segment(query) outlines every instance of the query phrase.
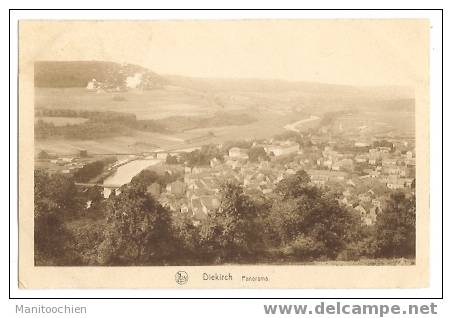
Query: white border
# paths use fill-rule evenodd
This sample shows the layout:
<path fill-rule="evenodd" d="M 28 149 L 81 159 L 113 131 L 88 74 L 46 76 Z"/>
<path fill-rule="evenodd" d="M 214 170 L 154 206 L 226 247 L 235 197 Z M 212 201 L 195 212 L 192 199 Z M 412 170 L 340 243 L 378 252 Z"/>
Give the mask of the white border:
<path fill-rule="evenodd" d="M 11 45 L 10 49 L 11 63 L 10 91 L 11 95 L 10 107 L 11 111 L 11 152 L 10 156 L 11 172 L 10 194 L 11 204 L 10 216 L 11 220 L 11 297 L 40 297 L 44 298 L 55 297 L 175 297 L 279 297 L 283 298 L 292 297 L 345 297 L 349 298 L 364 297 L 379 297 L 392 298 L 403 297 L 426 298 L 441 297 L 441 211 L 442 193 L 440 164 L 442 155 L 441 146 L 442 141 L 441 132 L 441 74 L 442 70 L 441 11 L 400 11 L 395 11 L 144 11 L 11 11 Z M 429 19 L 431 24 L 430 71 L 430 122 L 431 128 L 430 171 L 431 193 L 430 201 L 431 229 L 431 241 L 430 254 L 431 270 L 430 287 L 424 289 L 358 290 L 346 289 L 254 290 L 154 290 L 112 290 L 108 289 L 98 290 L 19 290 L 16 283 L 17 275 L 17 180 L 16 176 L 17 166 L 17 139 L 15 135 L 17 131 L 17 84 L 16 80 L 17 60 L 17 21 L 21 19 L 147 19 L 241 19 L 244 18 L 254 19 L 263 18 L 283 19 L 344 18 L 416 18 Z"/>

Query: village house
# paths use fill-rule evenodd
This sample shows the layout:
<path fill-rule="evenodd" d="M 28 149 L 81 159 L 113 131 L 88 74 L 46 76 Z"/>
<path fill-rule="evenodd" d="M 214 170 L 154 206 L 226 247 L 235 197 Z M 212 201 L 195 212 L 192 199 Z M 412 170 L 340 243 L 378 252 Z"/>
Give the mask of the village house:
<path fill-rule="evenodd" d="M 157 159 L 166 160 L 168 156 L 168 153 L 164 152 L 158 152 L 156 155 L 156 157 Z"/>
<path fill-rule="evenodd" d="M 414 179 L 412 178 L 405 178 L 401 179 L 405 182 L 405 187 L 410 188 L 411 188 L 414 181 Z"/>
<path fill-rule="evenodd" d="M 382 173 L 389 175 L 405 175 L 405 170 L 401 167 L 394 165 L 386 165 L 382 167 Z"/>
<path fill-rule="evenodd" d="M 365 154 L 363 154 L 355 156 L 355 161 L 358 163 L 363 163 L 367 162 L 369 157 Z"/>
<path fill-rule="evenodd" d="M 369 172 L 369 176 L 372 178 L 377 178 L 379 177 L 381 173 L 380 172 L 376 170 L 373 170 Z"/>
<path fill-rule="evenodd" d="M 63 157 L 65 158 L 61 158 L 61 161 L 65 163 L 70 163 L 74 161 L 76 159 L 72 157 Z"/>
<path fill-rule="evenodd" d="M 397 159 L 393 158 L 386 158 L 382 160 L 382 166 L 385 167 L 392 167 L 397 165 Z"/>
<path fill-rule="evenodd" d="M 183 213 L 188 213 L 189 211 L 189 207 L 187 203 L 183 203 L 182 205 L 181 203 L 180 212 Z"/>
<path fill-rule="evenodd" d="M 383 153 L 388 153 L 392 150 L 391 149 L 390 147 L 380 146 L 382 147 L 378 147 L 379 151 L 381 151 Z"/>
<path fill-rule="evenodd" d="M 373 165 L 377 165 L 377 164 L 379 160 L 379 159 L 374 156 L 370 155 L 369 158 L 368 163 L 369 161 L 369 164 Z"/>
<path fill-rule="evenodd" d="M 330 159 L 326 159 L 328 160 L 323 160 L 323 166 L 329 168 L 327 169 L 331 169 L 333 164 L 333 161 Z"/>
<path fill-rule="evenodd" d="M 229 159 L 236 160 L 248 160 L 249 158 L 246 150 L 236 147 L 232 147 L 229 151 L 228 153 Z"/>
<path fill-rule="evenodd" d="M 360 148 L 362 148 L 370 146 L 371 145 L 367 142 L 360 141 L 356 142 L 355 142 L 354 146 Z"/>
<path fill-rule="evenodd" d="M 94 77 L 92 80 L 87 83 L 86 89 L 89 91 L 94 91 L 98 89 L 99 87 L 100 89 L 100 84 Z"/>
<path fill-rule="evenodd" d="M 317 185 L 322 186 L 328 181 L 341 181 L 345 180 L 347 173 L 338 171 L 320 170 L 310 170 L 306 171 L 311 178 L 311 182 Z"/>
<path fill-rule="evenodd" d="M 388 188 L 394 190 L 399 189 L 403 189 L 405 186 L 405 181 L 399 178 L 393 178 L 395 179 L 390 179 L 386 184 Z"/>
<path fill-rule="evenodd" d="M 362 193 L 358 195 L 358 198 L 360 202 L 367 203 L 371 202 L 371 196 L 367 193 Z"/>
<path fill-rule="evenodd" d="M 372 205 L 381 209 L 381 201 L 378 199 L 372 199 L 371 204 L 372 202 Z"/>
<path fill-rule="evenodd" d="M 349 159 L 343 159 L 339 161 L 332 164 L 331 169 L 335 171 L 341 171 L 339 170 L 348 171 L 353 171 L 354 166 L 353 164 L 353 160 Z"/>
<path fill-rule="evenodd" d="M 175 195 L 184 195 L 185 191 L 185 183 L 181 181 L 178 180 L 171 183 L 166 186 L 166 191 Z"/>
<path fill-rule="evenodd" d="M 276 157 L 278 157 L 291 154 L 298 153 L 300 152 L 300 147 L 298 143 L 287 141 L 289 142 L 284 142 L 280 144 L 276 144 L 268 145 L 264 147 L 265 150 L 268 155 L 272 155 Z"/>

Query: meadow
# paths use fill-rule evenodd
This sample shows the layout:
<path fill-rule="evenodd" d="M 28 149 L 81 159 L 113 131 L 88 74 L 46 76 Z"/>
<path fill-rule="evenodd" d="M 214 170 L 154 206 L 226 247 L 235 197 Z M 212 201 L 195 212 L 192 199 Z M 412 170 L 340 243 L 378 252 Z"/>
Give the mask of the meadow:
<path fill-rule="evenodd" d="M 37 88 L 35 92 L 35 105 L 37 109 L 64 109 L 98 111 L 112 111 L 132 113 L 140 120 L 152 119 L 156 120 L 175 116 L 192 117 L 208 117 L 219 113 L 236 114 L 248 114 L 257 120 L 248 124 L 232 125 L 228 122 L 212 127 L 191 129 L 169 134 L 141 131 L 135 131 L 130 135 L 119 136 L 86 140 L 69 140 L 62 138 L 56 138 L 36 140 L 35 146 L 37 151 L 45 149 L 50 152 L 68 154 L 73 153 L 80 149 L 85 149 L 94 154 L 133 153 L 152 151 L 159 149 L 166 149 L 171 150 L 197 146 L 209 143 L 220 143 L 231 140 L 242 139 L 258 139 L 269 138 L 284 131 L 284 125 L 306 117 L 304 113 L 294 112 L 282 101 L 277 99 L 273 100 L 271 95 L 256 97 L 243 92 L 219 93 L 196 91 L 186 88 L 168 86 L 164 88 L 145 91 L 136 90 L 116 93 L 106 92 L 97 93 L 81 88 Z M 86 119 L 80 118 L 49 117 L 44 119 L 58 125 L 69 124 L 76 124 Z M 114 98 L 121 95 L 122 99 Z"/>
<path fill-rule="evenodd" d="M 359 132 L 364 135 L 374 136 L 379 135 L 385 135 L 404 136 L 410 138 L 414 138 L 415 134 L 415 112 L 399 111 L 383 111 L 377 112 L 364 111 L 337 117 L 334 127 L 339 130 L 339 125 L 342 125 L 342 129 L 346 130 L 351 133 L 354 132 Z"/>
<path fill-rule="evenodd" d="M 207 95 L 181 88 L 165 87 L 164 89 L 146 90 L 147 91 L 135 90 L 114 93 L 89 91 L 84 88 L 36 88 L 35 93 L 35 108 L 62 109 L 67 109 L 97 111 L 112 111 L 134 113 L 138 119 L 158 119 L 175 115 L 188 116 L 206 115 L 217 111 L 222 108 L 215 105 L 214 101 Z"/>
<path fill-rule="evenodd" d="M 300 91 L 275 92 L 271 91 L 256 92 L 237 89 L 225 91 L 167 85 L 162 87 L 150 90 L 132 90 L 120 92 L 89 91 L 84 88 L 35 88 L 35 109 L 62 109 L 123 112 L 136 115 L 137 120 L 166 120 L 170 125 L 173 117 L 175 121 L 185 118 L 205 118 L 223 113 L 232 115 L 243 114 L 257 119 L 253 122 L 237 125 L 227 121 L 210 127 L 183 129 L 170 133 L 143 131 L 129 131 L 121 136 L 87 139 L 74 139 L 54 138 L 39 140 L 35 143 L 36 153 L 42 149 L 55 153 L 70 154 L 84 148 L 93 154 L 135 153 L 153 151 L 160 149 L 170 150 L 193 147 L 210 143 L 221 143 L 232 140 L 255 139 L 267 139 L 284 131 L 284 126 L 313 115 L 320 116 L 334 109 L 347 109 L 348 104 L 343 101 L 323 99 L 322 95 L 315 98 Z M 392 109 L 383 101 L 381 105 L 373 100 L 368 104 L 361 102 L 359 110 L 345 116 L 338 116 L 335 120 L 334 127 L 352 133 L 360 132 L 369 136 L 390 133 L 397 135 L 414 136 L 414 112 Z M 87 120 L 83 118 L 39 117 L 47 122 L 51 122 L 55 125 L 77 124 Z M 303 125 L 302 129 L 315 128 L 319 123 L 315 121 Z M 349 105 L 358 103 L 354 101 Z"/>
<path fill-rule="evenodd" d="M 51 123 L 56 126 L 75 125 L 83 123 L 87 121 L 89 119 L 77 117 L 52 117 L 44 116 L 42 117 L 36 117 L 35 121 L 39 121 L 37 120 L 43 121 L 47 123 Z"/>

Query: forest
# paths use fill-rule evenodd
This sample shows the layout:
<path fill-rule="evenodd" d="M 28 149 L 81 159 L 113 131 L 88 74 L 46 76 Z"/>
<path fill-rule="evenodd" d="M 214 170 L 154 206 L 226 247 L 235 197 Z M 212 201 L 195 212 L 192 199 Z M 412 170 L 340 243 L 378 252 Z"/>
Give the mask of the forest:
<path fill-rule="evenodd" d="M 327 188 L 321 189 L 311 185 L 309 176 L 303 169 L 281 180 L 272 194 L 265 197 L 253 197 L 245 193 L 242 185 L 228 181 L 221 186 L 219 207 L 197 223 L 189 213 L 173 212 L 163 206 L 146 190 L 149 185 L 155 182 L 165 185 L 172 177 L 149 172 L 140 174 L 128 184 L 123 186 L 119 195 L 112 195 L 107 199 L 103 198 L 101 188 L 95 187 L 84 190 L 76 186 L 72 177 L 58 174 L 51 175 L 41 170 L 35 170 L 35 206 L 34 217 L 35 265 L 40 266 L 116 266 L 149 265 L 274 264 L 294 264 L 335 261 L 356 262 L 367 259 L 415 258 L 416 220 L 415 197 L 399 192 L 392 192 L 383 210 L 377 217 L 375 225 L 369 226 L 363 225 L 357 212 L 340 205 L 337 199 L 337 193 Z"/>
<path fill-rule="evenodd" d="M 237 125 L 246 125 L 255 121 L 255 118 L 247 114 L 238 114 L 223 112 L 218 112 L 212 115 L 206 116 L 172 116 L 160 119 L 137 119 L 135 115 L 131 113 L 107 111 L 104 112 L 96 111 L 74 110 L 68 109 L 38 109 L 36 112 L 36 117 L 34 129 L 36 139 L 46 139 L 56 137 L 62 137 L 68 139 L 87 140 L 119 136 L 125 136 L 132 135 L 134 131 L 141 131 L 171 134 L 193 129 Z M 56 125 L 51 121 L 44 119 L 53 117 L 81 118 L 88 119 L 85 122 L 76 124 Z"/>

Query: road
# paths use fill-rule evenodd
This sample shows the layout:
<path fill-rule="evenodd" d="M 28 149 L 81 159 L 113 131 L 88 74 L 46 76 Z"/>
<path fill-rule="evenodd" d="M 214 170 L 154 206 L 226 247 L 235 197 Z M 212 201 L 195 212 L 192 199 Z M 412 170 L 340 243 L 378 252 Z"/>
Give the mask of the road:
<path fill-rule="evenodd" d="M 320 117 L 313 115 L 312 115 L 308 118 L 306 118 L 284 126 L 285 129 L 288 130 L 296 132 L 300 132 L 300 129 L 297 128 L 299 125 L 320 119 Z"/>

